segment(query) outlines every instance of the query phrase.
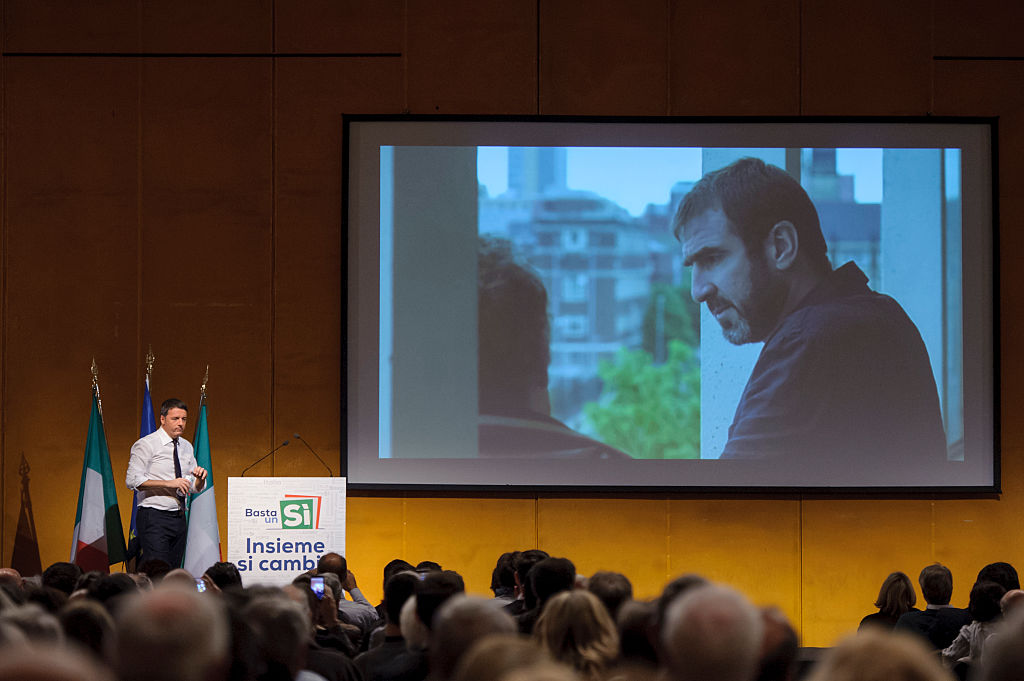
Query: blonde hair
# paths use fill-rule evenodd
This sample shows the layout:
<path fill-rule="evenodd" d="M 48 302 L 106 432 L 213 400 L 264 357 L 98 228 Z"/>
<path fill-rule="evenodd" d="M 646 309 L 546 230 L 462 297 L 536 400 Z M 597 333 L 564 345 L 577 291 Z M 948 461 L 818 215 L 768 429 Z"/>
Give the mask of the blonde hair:
<path fill-rule="evenodd" d="M 598 676 L 617 659 L 619 652 L 619 637 L 615 626 L 605 607 L 597 597 L 587 591 L 576 589 L 557 594 L 546 603 L 536 625 L 534 634 L 540 644 L 553 658 L 574 668 L 585 677 L 593 678 Z"/>
<path fill-rule="evenodd" d="M 489 634 L 475 643 L 460 660 L 452 677 L 452 681 L 498 681 L 511 672 L 551 661 L 547 652 L 541 649 L 537 642 L 517 634 Z"/>

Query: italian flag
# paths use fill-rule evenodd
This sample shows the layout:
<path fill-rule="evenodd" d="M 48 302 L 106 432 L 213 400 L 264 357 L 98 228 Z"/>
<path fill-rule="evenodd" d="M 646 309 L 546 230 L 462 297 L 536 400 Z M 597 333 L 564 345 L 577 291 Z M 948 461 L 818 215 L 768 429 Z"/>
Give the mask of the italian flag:
<path fill-rule="evenodd" d="M 125 543 L 108 449 L 96 391 L 94 391 L 79 494 L 70 561 L 80 566 L 83 571 L 109 572 L 109 565 L 125 561 Z"/>
<path fill-rule="evenodd" d="M 221 561 L 220 541 L 213 481 L 213 471 L 207 425 L 207 408 L 204 399 L 200 406 L 200 412 L 194 438 L 194 448 L 197 465 L 207 470 L 207 479 L 205 488 L 191 497 L 184 565 L 185 570 L 195 576 L 201 576 L 213 564 Z"/>

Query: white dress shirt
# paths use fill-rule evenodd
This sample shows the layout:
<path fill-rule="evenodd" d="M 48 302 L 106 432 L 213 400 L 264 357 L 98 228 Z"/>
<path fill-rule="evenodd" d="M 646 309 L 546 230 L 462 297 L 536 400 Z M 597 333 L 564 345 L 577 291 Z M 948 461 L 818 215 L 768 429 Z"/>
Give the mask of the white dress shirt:
<path fill-rule="evenodd" d="M 174 444 L 169 434 L 161 427 L 152 433 L 136 441 L 132 447 L 126 477 L 127 488 L 137 491 L 138 506 L 176 512 L 179 508 L 179 502 L 175 494 L 168 495 L 166 490 L 150 489 L 139 489 L 139 485 L 148 480 L 175 480 L 173 452 Z M 178 437 L 178 454 L 182 477 L 186 477 L 197 466 L 192 445 L 182 437 Z"/>

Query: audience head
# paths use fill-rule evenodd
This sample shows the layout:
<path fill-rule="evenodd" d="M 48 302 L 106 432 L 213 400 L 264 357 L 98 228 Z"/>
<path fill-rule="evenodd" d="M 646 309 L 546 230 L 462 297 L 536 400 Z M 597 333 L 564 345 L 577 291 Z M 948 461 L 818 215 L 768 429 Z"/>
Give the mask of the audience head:
<path fill-rule="evenodd" d="M 104 655 L 106 644 L 111 640 L 111 636 L 114 629 L 114 622 L 108 611 L 99 603 L 89 598 L 79 598 L 71 601 L 61 610 L 58 616 L 61 625 L 68 639 L 76 642 L 83 648 L 90 651 L 100 658 Z"/>
<path fill-rule="evenodd" d="M 1006 592 L 1000 600 L 1000 606 L 1004 617 L 1009 616 L 1009 614 L 1022 608 L 1024 604 L 1024 590 L 1015 589 Z"/>
<path fill-rule="evenodd" d="M 420 581 L 419 576 L 412 572 L 405 571 L 392 575 L 385 585 L 383 598 L 387 622 L 396 625 L 400 625 L 401 611 L 407 600 L 415 594 Z"/>
<path fill-rule="evenodd" d="M 19 607 L 6 609 L 0 613 L 0 621 L 12 625 L 21 631 L 28 641 L 44 646 L 54 646 L 63 644 L 65 639 L 64 633 L 57 618 L 36 603 L 27 603 Z"/>
<path fill-rule="evenodd" d="M 115 573 L 107 575 L 103 575 L 92 583 L 88 591 L 89 596 L 111 609 L 112 603 L 121 596 L 138 591 L 138 586 L 132 577 L 124 573 Z"/>
<path fill-rule="evenodd" d="M 108 669 L 83 653 L 71 648 L 33 645 L 16 645 L 5 648 L 0 656 L 0 678 L 21 681 L 115 681 Z"/>
<path fill-rule="evenodd" d="M 655 626 L 656 622 L 657 610 L 656 604 L 638 601 L 628 601 L 621 606 L 616 621 L 620 640 L 620 657 L 624 664 L 643 667 L 655 667 L 660 663 L 654 642 L 657 637 Z"/>
<path fill-rule="evenodd" d="M 451 678 L 459 661 L 475 642 L 489 634 L 514 634 L 517 628 L 512 617 L 486 599 L 457 595 L 447 600 L 440 608 L 435 617 L 430 646 L 430 657 L 431 677 L 436 681 L 444 681 Z"/>
<path fill-rule="evenodd" d="M 62 591 L 52 587 L 35 585 L 30 584 L 24 589 L 25 599 L 25 603 L 34 603 L 42 607 L 44 611 L 53 614 L 57 613 L 64 605 L 70 597 Z"/>
<path fill-rule="evenodd" d="M 971 591 L 968 609 L 973 621 L 984 622 L 993 620 L 1000 616 L 1001 612 L 1000 603 L 1001 599 L 1006 592 L 1003 586 L 995 582 L 989 581 L 983 581 L 975 584 Z"/>
<path fill-rule="evenodd" d="M 998 631 L 989 638 L 985 644 L 982 667 L 975 677 L 978 681 L 1020 681 L 1024 667 L 1024 608 L 1016 608 L 1001 625 Z"/>
<path fill-rule="evenodd" d="M 519 552 L 506 552 L 499 557 L 492 572 L 490 588 L 495 596 L 504 595 L 510 596 L 514 593 L 515 585 L 515 577 L 514 562 Z"/>
<path fill-rule="evenodd" d="M 987 565 L 980 570 L 975 582 L 990 581 L 999 584 L 1007 591 L 1016 589 L 1020 589 L 1020 584 L 1018 574 L 1014 567 L 1008 563 L 1004 562 L 996 562 Z"/>
<path fill-rule="evenodd" d="M 574 564 L 567 558 L 550 557 L 542 560 L 534 565 L 529 574 L 529 578 L 534 594 L 537 599 L 538 605 L 543 606 L 551 597 L 560 592 L 573 589 L 575 584 L 576 572 Z"/>
<path fill-rule="evenodd" d="M 221 678 L 228 667 L 228 627 L 226 614 L 218 599 L 200 594 L 193 588 L 182 588 L 175 584 L 168 584 L 152 591 L 133 594 L 121 605 L 115 618 L 115 648 L 108 657 L 120 681 L 213 681 Z"/>
<path fill-rule="evenodd" d="M 323 555 L 318 562 L 316 571 L 318 576 L 327 573 L 331 573 L 337 575 L 342 582 L 346 579 L 348 570 L 346 559 L 338 553 L 330 552 Z"/>
<path fill-rule="evenodd" d="M 465 586 L 462 577 L 454 571 L 447 570 L 445 571 L 433 571 L 425 573 L 416 590 L 416 614 L 419 619 L 428 630 L 433 630 L 434 618 L 441 605 L 451 597 L 465 592 Z"/>
<path fill-rule="evenodd" d="M 689 589 L 669 605 L 661 634 L 669 675 L 672 681 L 705 681 L 710 678 L 719 681 L 751 681 L 757 672 L 763 637 L 764 624 L 760 612 L 740 593 L 728 587 L 715 584 L 709 584 Z"/>
<path fill-rule="evenodd" d="M 19 571 L 13 568 L 4 567 L 0 567 L 0 584 L 8 584 L 22 589 L 22 577 Z"/>
<path fill-rule="evenodd" d="M 826 653 L 810 672 L 809 681 L 951 681 L 952 677 L 942 666 L 938 659 L 918 636 L 898 632 L 894 634 L 880 629 L 867 629 L 859 634 L 848 637 Z"/>
<path fill-rule="evenodd" d="M 515 634 L 489 634 L 475 642 L 459 661 L 452 677 L 452 681 L 498 681 L 510 672 L 546 662 L 550 662 L 550 657 L 533 641 Z"/>
<path fill-rule="evenodd" d="M 655 630 L 660 632 L 663 628 L 668 607 L 680 596 L 697 587 L 709 584 L 708 580 L 697 574 L 685 574 L 670 581 L 663 589 L 656 602 Z"/>
<path fill-rule="evenodd" d="M 410 563 L 402 559 L 394 559 L 385 565 L 383 572 L 383 580 L 382 585 L 384 588 L 391 577 L 401 572 L 412 571 L 416 570 Z"/>
<path fill-rule="evenodd" d="M 570 666 L 587 678 L 596 678 L 615 661 L 619 654 L 619 640 L 618 633 L 607 609 L 595 595 L 586 590 L 574 589 L 560 592 L 550 598 L 545 604 L 534 629 L 534 635 L 543 647 L 554 659 Z"/>
<path fill-rule="evenodd" d="M 916 603 L 916 595 L 910 579 L 904 572 L 893 572 L 884 580 L 874 605 L 879 608 L 880 612 L 895 618 L 909 611 Z"/>
<path fill-rule="evenodd" d="M 287 678 L 292 679 L 305 665 L 308 647 L 312 640 L 312 621 L 308 608 L 303 607 L 301 599 L 293 600 L 283 592 L 278 596 L 268 594 L 255 598 L 243 611 L 243 615 L 252 626 L 269 675 L 280 678 L 287 674 Z"/>
<path fill-rule="evenodd" d="M 760 609 L 764 630 L 757 681 L 789 681 L 795 664 L 799 648 L 799 640 L 796 632 L 784 614 L 776 608 L 768 607 Z"/>
<path fill-rule="evenodd" d="M 430 631 L 420 619 L 417 613 L 417 596 L 413 595 L 407 599 L 401 609 L 400 616 L 400 628 L 408 649 L 416 651 L 425 649 L 429 646 Z"/>
<path fill-rule="evenodd" d="M 536 597 L 530 584 L 529 573 L 533 566 L 550 555 L 547 552 L 537 549 L 521 551 L 514 560 L 513 566 L 515 572 L 514 577 L 517 589 L 522 596 L 527 609 L 533 609 L 536 605 Z"/>
<path fill-rule="evenodd" d="M 153 584 L 159 583 L 167 573 L 171 571 L 172 567 L 169 563 L 161 559 L 154 558 L 145 560 L 138 566 L 138 572 L 148 576 Z"/>
<path fill-rule="evenodd" d="M 593 574 L 588 580 L 587 589 L 596 596 L 606 607 L 613 620 L 617 617 L 619 610 L 624 603 L 632 599 L 633 594 L 632 585 L 626 576 L 620 573 L 607 571 L 600 571 Z"/>
<path fill-rule="evenodd" d="M 953 584 L 952 575 L 949 569 L 938 563 L 924 567 L 919 576 L 919 584 L 922 590 L 922 594 L 928 604 L 937 605 L 948 605 L 952 594 Z"/>
<path fill-rule="evenodd" d="M 436 562 L 428 560 L 424 560 L 419 562 L 415 567 L 415 571 L 422 573 L 437 572 L 443 571 L 440 564 Z"/>
<path fill-rule="evenodd" d="M 243 585 L 240 574 L 234 563 L 228 562 L 216 562 L 207 569 L 205 573 L 213 582 L 216 586 L 222 590 L 229 588 L 239 588 Z"/>
<path fill-rule="evenodd" d="M 43 586 L 51 587 L 70 595 L 74 590 L 77 580 L 82 574 L 82 570 L 78 565 L 68 562 L 58 562 L 51 565 L 45 569 L 42 575 L 42 582 Z"/>

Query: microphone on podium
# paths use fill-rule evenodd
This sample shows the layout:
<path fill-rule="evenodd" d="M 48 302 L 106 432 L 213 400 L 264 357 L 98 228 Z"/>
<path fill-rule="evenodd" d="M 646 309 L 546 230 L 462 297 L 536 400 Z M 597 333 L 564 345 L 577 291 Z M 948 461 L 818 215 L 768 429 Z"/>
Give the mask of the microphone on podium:
<path fill-rule="evenodd" d="M 308 443 L 306 440 L 301 437 L 299 433 L 293 433 L 293 438 L 302 442 L 306 447 L 320 462 L 328 471 L 329 475 L 332 477 L 334 477 L 333 471 L 331 469 Z"/>
<path fill-rule="evenodd" d="M 273 454 L 280 449 L 288 445 L 290 440 L 284 440 L 281 444 L 274 448 L 269 452 L 258 459 L 248 466 L 241 472 L 240 477 L 244 477 L 245 473 L 253 467 L 267 458 Z"/>

